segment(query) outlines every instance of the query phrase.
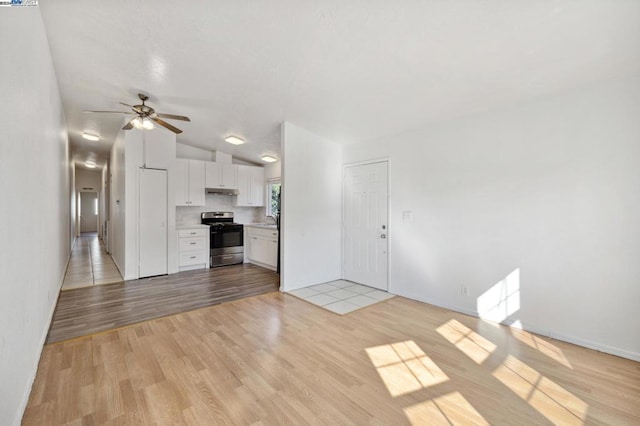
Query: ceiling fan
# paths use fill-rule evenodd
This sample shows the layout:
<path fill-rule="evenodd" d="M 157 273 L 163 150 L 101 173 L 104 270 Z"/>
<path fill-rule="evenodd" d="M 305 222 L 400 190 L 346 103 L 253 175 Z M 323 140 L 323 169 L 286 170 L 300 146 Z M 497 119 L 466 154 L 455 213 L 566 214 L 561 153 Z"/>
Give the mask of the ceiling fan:
<path fill-rule="evenodd" d="M 86 113 L 117 113 L 121 114 L 136 115 L 121 129 L 128 130 L 135 128 L 149 130 L 154 128 L 153 122 L 177 134 L 183 133 L 181 130 L 161 119 L 161 118 L 185 121 L 188 122 L 192 121 L 188 117 L 172 114 L 158 113 L 151 107 L 144 103 L 149 99 L 147 95 L 140 93 L 137 95 L 142 102 L 140 105 L 129 105 L 120 101 L 120 104 L 131 108 L 133 112 L 117 111 L 82 111 Z"/>

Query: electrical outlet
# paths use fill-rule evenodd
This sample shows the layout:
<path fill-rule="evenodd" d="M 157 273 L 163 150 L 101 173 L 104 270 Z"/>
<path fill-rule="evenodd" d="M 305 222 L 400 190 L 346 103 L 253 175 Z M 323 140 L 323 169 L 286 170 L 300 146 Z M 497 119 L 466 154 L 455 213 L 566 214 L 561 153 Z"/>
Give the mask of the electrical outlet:
<path fill-rule="evenodd" d="M 462 286 L 461 289 L 461 294 L 465 296 L 469 296 L 469 290 L 467 286 Z"/>

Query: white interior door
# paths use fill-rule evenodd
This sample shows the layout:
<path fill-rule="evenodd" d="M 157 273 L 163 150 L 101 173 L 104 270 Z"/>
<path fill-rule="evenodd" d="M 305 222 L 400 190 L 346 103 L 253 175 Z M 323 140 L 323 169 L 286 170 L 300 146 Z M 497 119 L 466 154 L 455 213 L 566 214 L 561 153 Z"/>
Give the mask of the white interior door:
<path fill-rule="evenodd" d="M 80 222 L 80 232 L 97 232 L 98 226 L 97 205 L 98 201 L 96 192 L 80 192 L 80 206 L 79 210 Z"/>
<path fill-rule="evenodd" d="M 345 167 L 344 182 L 343 224 L 344 228 L 343 241 L 343 273 L 344 279 L 387 291 L 388 285 L 388 181 L 388 162 L 375 163 Z"/>
<path fill-rule="evenodd" d="M 154 169 L 139 169 L 139 260 L 139 278 L 167 274 L 168 270 L 167 247 L 167 171 Z"/>

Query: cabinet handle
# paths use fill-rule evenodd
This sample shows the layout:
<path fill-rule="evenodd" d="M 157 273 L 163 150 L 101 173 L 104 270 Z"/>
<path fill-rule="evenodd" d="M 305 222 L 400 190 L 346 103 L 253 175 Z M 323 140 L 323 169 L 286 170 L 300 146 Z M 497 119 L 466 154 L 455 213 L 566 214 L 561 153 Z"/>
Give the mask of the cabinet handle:
<path fill-rule="evenodd" d="M 227 256 L 222 256 L 223 259 L 230 259 L 234 257 L 233 255 L 225 255 Z"/>
<path fill-rule="evenodd" d="M 190 242 L 190 245 L 196 245 L 196 242 Z"/>
<path fill-rule="evenodd" d="M 191 256 L 190 259 L 196 259 L 196 256 Z"/>
<path fill-rule="evenodd" d="M 251 237 L 255 240 L 257 240 L 257 237 Z"/>
<path fill-rule="evenodd" d="M 196 235 L 196 232 L 190 232 L 190 235 Z"/>

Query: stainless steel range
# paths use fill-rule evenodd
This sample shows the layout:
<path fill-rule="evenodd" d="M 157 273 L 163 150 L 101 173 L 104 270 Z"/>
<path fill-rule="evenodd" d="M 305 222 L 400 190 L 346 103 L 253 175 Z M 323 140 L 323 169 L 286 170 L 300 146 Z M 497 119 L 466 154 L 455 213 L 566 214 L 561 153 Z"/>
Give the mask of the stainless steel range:
<path fill-rule="evenodd" d="M 243 224 L 238 224 L 233 222 L 233 212 L 201 212 L 201 223 L 210 226 L 210 267 L 216 267 L 243 263 L 244 259 L 244 250 L 243 243 L 244 239 L 243 232 Z"/>

